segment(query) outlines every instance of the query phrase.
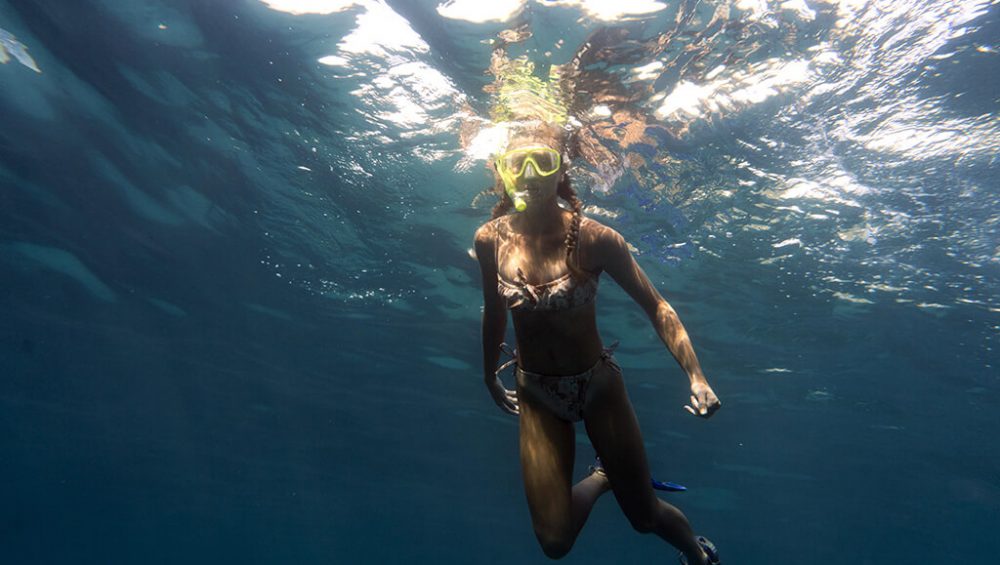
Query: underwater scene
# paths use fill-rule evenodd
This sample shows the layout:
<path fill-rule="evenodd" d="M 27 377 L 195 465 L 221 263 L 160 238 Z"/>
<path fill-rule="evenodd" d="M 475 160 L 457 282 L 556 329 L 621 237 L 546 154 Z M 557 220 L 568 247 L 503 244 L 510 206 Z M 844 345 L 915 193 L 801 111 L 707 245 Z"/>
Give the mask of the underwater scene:
<path fill-rule="evenodd" d="M 691 417 L 689 380 L 634 297 L 607 275 L 593 304 L 602 344 L 613 343 L 653 478 L 683 484 L 687 491 L 656 493 L 679 509 L 728 565 L 997 563 L 1000 546 L 1000 187 L 1000 1 L 984 0 L 0 0 L 0 563 L 223 563 L 446 564 L 549 563 L 529 510 L 519 454 L 519 418 L 500 409 L 484 383 L 484 287 L 474 239 L 498 202 L 514 193 L 497 160 L 520 116 L 555 125 L 576 147 L 549 165 L 571 178 L 583 215 L 620 233 L 639 266 L 680 317 L 722 407 L 709 420 Z M 611 495 L 596 502 L 564 562 L 580 564 L 677 563 L 678 549 L 635 525 Z M 572 431 L 573 482 L 588 477 L 596 453 L 582 421 Z"/>

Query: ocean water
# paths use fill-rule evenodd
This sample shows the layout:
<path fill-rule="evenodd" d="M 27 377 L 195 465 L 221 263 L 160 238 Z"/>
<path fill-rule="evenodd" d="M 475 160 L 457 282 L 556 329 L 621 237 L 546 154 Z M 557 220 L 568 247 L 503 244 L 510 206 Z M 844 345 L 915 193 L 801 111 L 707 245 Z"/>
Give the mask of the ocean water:
<path fill-rule="evenodd" d="M 532 1 L 346 0 L 0 0 L 0 197 L 0 563 L 545 563 L 533 536 L 517 463 L 517 422 L 494 407 L 480 380 L 480 275 L 469 253 L 474 229 L 489 217 L 490 54 L 502 35 L 510 54 L 535 61 L 539 75 L 578 56 L 583 63 L 576 117 L 602 159 L 573 161 L 573 177 L 589 214 L 620 231 L 634 247 L 637 259 L 683 319 L 724 408 L 708 422 L 684 413 L 687 382 L 638 308 L 606 277 L 597 306 L 604 341 L 622 340 L 618 352 L 656 477 L 686 484 L 690 491 L 668 496 L 719 546 L 725 564 L 992 563 L 1000 552 L 1000 353 L 1000 111 L 1000 24 L 995 0 L 874 0 Z M 671 563 L 676 553 L 659 539 L 634 533 L 610 496 L 600 500 L 566 563 Z M 577 477 L 594 456 L 580 427 Z"/>

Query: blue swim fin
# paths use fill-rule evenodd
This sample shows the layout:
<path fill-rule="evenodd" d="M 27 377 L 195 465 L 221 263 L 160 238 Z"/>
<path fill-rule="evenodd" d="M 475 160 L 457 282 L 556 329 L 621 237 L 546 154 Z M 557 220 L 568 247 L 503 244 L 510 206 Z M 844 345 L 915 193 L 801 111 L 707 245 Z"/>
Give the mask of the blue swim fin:
<path fill-rule="evenodd" d="M 676 483 L 670 482 L 659 481 L 655 479 L 651 479 L 651 483 L 654 489 L 663 491 L 674 492 L 682 492 L 687 490 L 687 487 Z"/>

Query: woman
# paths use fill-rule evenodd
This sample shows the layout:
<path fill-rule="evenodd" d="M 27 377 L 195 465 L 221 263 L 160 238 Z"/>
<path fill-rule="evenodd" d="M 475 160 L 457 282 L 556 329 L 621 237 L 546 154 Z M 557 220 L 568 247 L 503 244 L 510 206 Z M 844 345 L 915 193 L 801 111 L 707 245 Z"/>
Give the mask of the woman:
<path fill-rule="evenodd" d="M 685 329 L 669 304 L 661 297 L 632 256 L 624 239 L 614 230 L 583 216 L 581 203 L 569 183 L 562 157 L 566 137 L 563 128 L 536 123 L 529 131 L 513 136 L 495 164 L 502 199 L 493 212 L 493 219 L 476 230 L 475 249 L 481 268 L 485 306 L 483 320 L 484 378 L 491 395 L 501 410 L 519 416 L 521 466 L 534 530 L 545 554 L 556 560 L 569 551 L 598 497 L 610 489 L 636 531 L 655 533 L 681 551 L 682 561 L 694 565 L 719 562 L 711 542 L 695 535 L 682 512 L 654 496 L 640 430 L 617 364 L 602 344 L 596 325 L 594 300 L 600 273 L 607 272 L 648 314 L 658 334 L 685 371 L 691 382 L 691 405 L 684 407 L 693 414 L 708 419 L 721 404 L 705 379 Z M 576 422 L 582 420 L 600 461 L 590 475 L 572 486 Z M 516 392 L 505 389 L 497 370 L 509 307 L 517 339 Z M 572 213 L 557 204 L 560 197 L 572 207 Z"/>

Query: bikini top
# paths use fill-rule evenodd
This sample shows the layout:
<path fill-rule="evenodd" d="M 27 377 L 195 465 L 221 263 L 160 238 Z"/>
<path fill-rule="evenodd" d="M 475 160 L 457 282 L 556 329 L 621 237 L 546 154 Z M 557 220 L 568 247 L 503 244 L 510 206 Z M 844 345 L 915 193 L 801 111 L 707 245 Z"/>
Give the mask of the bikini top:
<path fill-rule="evenodd" d="M 596 297 L 598 285 L 598 276 L 589 273 L 583 280 L 576 279 L 569 273 L 548 282 L 533 285 L 528 283 L 522 269 L 518 266 L 515 281 L 508 281 L 499 275 L 499 256 L 500 230 L 506 228 L 505 222 L 502 220 L 497 222 L 495 249 L 498 268 L 498 292 L 511 310 L 554 311 L 572 309 L 592 302 Z M 579 245 L 574 251 L 579 261 Z"/>

